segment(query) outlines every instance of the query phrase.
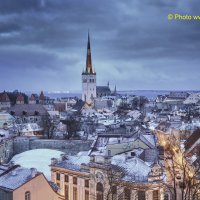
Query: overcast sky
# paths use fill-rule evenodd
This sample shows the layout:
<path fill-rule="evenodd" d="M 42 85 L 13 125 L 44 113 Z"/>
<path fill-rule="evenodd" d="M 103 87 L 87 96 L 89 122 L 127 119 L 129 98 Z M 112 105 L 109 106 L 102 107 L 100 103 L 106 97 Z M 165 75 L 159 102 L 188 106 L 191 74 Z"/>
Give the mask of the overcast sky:
<path fill-rule="evenodd" d="M 22 91 L 64 91 L 81 90 L 81 73 L 85 65 L 86 55 L 87 33 L 90 29 L 93 68 L 97 71 L 97 85 L 106 85 L 109 80 L 112 89 L 116 83 L 118 90 L 134 89 L 132 90 L 142 89 L 200 89 L 200 20 L 196 21 L 192 20 L 188 21 L 174 20 L 170 21 L 166 18 L 169 13 L 176 14 L 200 15 L 200 0 L 0 0 L 0 90 L 11 90 L 18 89 Z"/>

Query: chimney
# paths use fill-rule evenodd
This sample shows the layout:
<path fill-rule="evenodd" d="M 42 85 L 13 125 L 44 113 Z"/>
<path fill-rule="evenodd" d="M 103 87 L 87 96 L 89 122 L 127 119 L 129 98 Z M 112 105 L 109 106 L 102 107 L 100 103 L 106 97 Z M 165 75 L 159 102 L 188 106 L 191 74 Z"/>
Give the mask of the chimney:
<path fill-rule="evenodd" d="M 36 176 L 37 174 L 37 169 L 35 168 L 30 168 L 31 172 L 31 176 L 32 178 Z"/>
<path fill-rule="evenodd" d="M 8 164 L 9 168 L 13 167 L 14 165 L 14 161 L 10 161 Z"/>
<path fill-rule="evenodd" d="M 125 161 L 128 160 L 128 153 L 126 151 L 125 156 Z"/>
<path fill-rule="evenodd" d="M 56 158 L 51 158 L 51 165 L 55 165 L 58 161 Z"/>
<path fill-rule="evenodd" d="M 59 155 L 61 156 L 61 161 L 63 161 L 68 159 L 68 156 L 65 154 L 64 154 Z"/>
<path fill-rule="evenodd" d="M 14 176 L 18 175 L 17 174 L 17 171 L 16 173 L 15 169 L 11 171 L 11 175 Z"/>

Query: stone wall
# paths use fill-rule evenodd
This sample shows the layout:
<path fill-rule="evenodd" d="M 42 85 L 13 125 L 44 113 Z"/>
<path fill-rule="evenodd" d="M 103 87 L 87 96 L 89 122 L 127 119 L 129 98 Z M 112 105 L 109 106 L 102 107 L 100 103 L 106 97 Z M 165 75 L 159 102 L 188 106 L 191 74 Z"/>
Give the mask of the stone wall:
<path fill-rule="evenodd" d="M 26 137 L 16 137 L 15 139 L 14 137 L 14 141 L 13 144 L 14 142 L 13 148 L 14 154 L 18 154 L 23 152 L 26 151 L 30 150 L 30 138 Z"/>
<path fill-rule="evenodd" d="M 38 139 L 34 139 L 26 137 L 18 137 L 14 139 L 14 154 L 18 154 L 28 150 L 37 149 L 45 149 L 43 148 L 49 149 L 53 149 L 62 151 L 68 154 L 69 155 L 74 155 L 81 151 L 87 151 L 89 150 L 92 143 L 92 141 L 72 140 L 56 140 Z"/>
<path fill-rule="evenodd" d="M 0 163 L 4 162 L 8 162 L 13 156 L 14 155 L 13 148 L 13 139 L 6 139 L 0 142 Z"/>

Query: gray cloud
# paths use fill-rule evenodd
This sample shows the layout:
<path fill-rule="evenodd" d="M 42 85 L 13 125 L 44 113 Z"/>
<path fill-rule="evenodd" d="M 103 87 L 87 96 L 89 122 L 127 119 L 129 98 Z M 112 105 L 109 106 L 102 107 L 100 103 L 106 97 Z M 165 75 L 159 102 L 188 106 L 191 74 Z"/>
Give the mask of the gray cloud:
<path fill-rule="evenodd" d="M 169 13 L 173 13 L 196 15 L 200 13 L 200 4 L 198 0 L 182 1 L 184 0 L 151 0 L 153 1 L 145 0 L 141 1 L 137 0 L 118 1 L 114 0 L 105 1 L 89 0 L 57 0 L 20 0 L 16 1 L 10 0 L 0 1 L 0 67 L 2 76 L 0 90 L 8 89 L 11 90 L 17 87 L 21 90 L 39 90 L 43 88 L 45 90 L 81 90 L 80 74 L 85 65 L 87 30 L 90 29 L 91 37 L 93 64 L 96 69 L 98 84 L 105 84 L 109 79 L 113 85 L 118 84 L 120 89 L 197 89 L 200 84 L 199 69 L 200 57 L 199 59 L 200 45 L 200 21 L 168 21 L 167 16 Z"/>

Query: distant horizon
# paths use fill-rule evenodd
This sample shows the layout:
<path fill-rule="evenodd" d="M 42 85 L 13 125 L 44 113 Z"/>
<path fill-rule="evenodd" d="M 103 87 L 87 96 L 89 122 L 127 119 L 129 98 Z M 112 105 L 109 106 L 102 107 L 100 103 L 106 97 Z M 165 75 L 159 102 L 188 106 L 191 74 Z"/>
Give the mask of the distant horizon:
<path fill-rule="evenodd" d="M 200 92 L 200 88 L 199 90 L 195 89 L 182 89 L 184 90 L 176 89 L 127 89 L 125 90 L 117 90 L 117 92 L 128 92 L 141 91 L 145 91 L 160 92 L 158 91 L 163 92 L 168 92 L 172 91 L 183 92 Z M 11 92 L 18 91 L 20 93 L 40 93 L 42 91 L 45 93 L 61 94 L 64 93 L 68 94 L 73 93 L 82 93 L 82 91 L 80 90 L 75 90 L 67 91 L 69 90 L 63 91 L 56 91 L 40 90 L 34 90 L 30 91 L 14 89 L 15 90 L 1 90 L 0 93 L 5 91 L 6 92 Z"/>

